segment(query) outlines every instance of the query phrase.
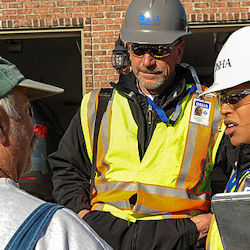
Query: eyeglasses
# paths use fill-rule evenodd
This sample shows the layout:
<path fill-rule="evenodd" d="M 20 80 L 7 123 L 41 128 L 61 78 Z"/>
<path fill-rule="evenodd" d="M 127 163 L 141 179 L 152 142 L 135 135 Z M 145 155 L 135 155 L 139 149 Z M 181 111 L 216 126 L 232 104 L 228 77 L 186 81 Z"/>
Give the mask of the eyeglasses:
<path fill-rule="evenodd" d="M 129 46 L 130 50 L 132 53 L 132 55 L 137 57 L 142 58 L 146 53 L 150 53 L 151 56 L 157 59 L 160 59 L 168 56 L 171 54 L 175 47 L 180 41 L 181 40 L 177 40 L 177 41 L 169 45 L 147 45 L 130 43 Z"/>
<path fill-rule="evenodd" d="M 245 97 L 250 94 L 250 89 L 246 89 L 240 92 L 230 91 L 227 93 L 225 93 L 221 92 L 217 94 L 217 98 L 219 107 L 221 108 L 222 104 L 225 103 L 229 104 L 231 108 L 236 109 L 240 107 L 241 106 L 246 105 L 240 101 Z M 247 104 L 249 104 L 248 102 Z"/>

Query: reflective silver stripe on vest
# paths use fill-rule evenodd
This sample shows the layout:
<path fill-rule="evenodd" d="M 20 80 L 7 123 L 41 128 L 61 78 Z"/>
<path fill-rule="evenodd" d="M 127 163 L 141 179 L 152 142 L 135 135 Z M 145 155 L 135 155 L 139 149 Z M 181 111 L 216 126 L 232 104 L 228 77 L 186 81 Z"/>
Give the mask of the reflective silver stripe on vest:
<path fill-rule="evenodd" d="M 147 185 L 139 183 L 135 183 L 117 182 L 111 182 L 109 183 L 96 185 L 96 190 L 99 192 L 105 192 L 113 190 L 135 191 L 136 193 L 137 189 L 138 189 L 151 194 L 159 195 L 168 197 L 172 197 L 185 199 L 198 200 L 210 200 L 210 197 L 211 198 L 209 194 L 204 193 L 200 195 L 196 195 L 192 193 L 189 193 L 185 190 L 181 190 L 173 188 L 164 187 L 149 185 Z"/>
<path fill-rule="evenodd" d="M 102 211 L 104 206 L 104 203 L 98 203 L 96 204 L 95 205 L 95 210 L 97 210 Z"/>
<path fill-rule="evenodd" d="M 163 216 L 163 219 L 168 219 L 173 218 L 173 213 L 170 213 L 162 211 L 152 209 L 142 205 L 136 205 L 133 210 L 135 212 L 137 212 L 145 214 L 154 214 Z M 185 211 L 181 211 L 181 213 L 186 215 L 187 218 L 190 218 L 191 217 L 190 212 L 190 210 L 183 210 Z M 196 210 L 199 214 L 201 212 L 198 212 L 200 210 Z"/>
<path fill-rule="evenodd" d="M 122 209 L 131 209 L 131 206 L 129 201 L 127 200 L 124 200 L 120 201 L 108 201 L 107 204 L 109 204 L 115 207 Z"/>
<path fill-rule="evenodd" d="M 218 130 L 220 132 L 221 131 L 219 127 L 219 125 L 221 120 L 221 116 L 219 108 L 217 103 L 216 101 L 216 106 L 215 110 L 214 119 L 212 126 L 212 132 L 213 136 Z"/>
<path fill-rule="evenodd" d="M 106 177 L 102 174 L 104 173 L 101 173 L 99 170 L 98 172 L 100 175 L 100 180 L 102 183 L 106 183 L 108 181 L 104 178 Z M 103 159 L 102 161 L 102 165 L 104 165 L 108 170 L 110 167 L 107 163 L 103 162 Z M 97 188 L 95 187 L 94 187 L 95 189 Z"/>
<path fill-rule="evenodd" d="M 96 190 L 99 192 L 105 192 L 113 190 L 117 190 L 132 191 L 136 191 L 138 186 L 138 184 L 136 183 L 119 182 L 118 182 L 109 182 L 111 183 L 101 184 L 96 185 Z"/>
<path fill-rule="evenodd" d="M 106 111 L 104 112 L 99 133 L 99 137 L 100 135 L 102 138 L 103 157 L 101 161 L 101 164 L 105 166 L 109 171 L 110 167 L 104 160 L 108 150 L 109 144 L 109 123 L 110 109 L 112 105 L 113 101 L 114 93 L 117 91 L 114 89 L 111 97 L 108 103 Z M 101 178 L 101 182 L 106 182 L 104 177 L 102 174 Z"/>
<path fill-rule="evenodd" d="M 163 211 L 155 210 L 151 208 L 138 204 L 136 204 L 136 205 L 133 210 L 133 211 L 142 213 L 147 214 L 153 214 L 155 213 L 157 215 L 163 215 L 167 217 L 165 218 L 170 218 L 172 217 L 172 213 L 165 212 Z"/>
<path fill-rule="evenodd" d="M 94 132 L 96 116 L 95 103 L 98 95 L 100 91 L 101 90 L 95 90 L 91 92 L 89 101 L 88 112 L 88 117 L 90 128 L 89 127 L 90 131 L 92 144 L 93 145 Z"/>
<path fill-rule="evenodd" d="M 177 182 L 177 187 L 180 188 L 185 188 L 184 183 L 189 172 L 192 159 L 194 155 L 194 152 L 197 134 L 198 128 L 198 124 L 192 123 L 190 123 L 189 131 L 188 132 L 188 136 L 184 161 L 183 162 L 181 172 L 179 178 Z"/>
<path fill-rule="evenodd" d="M 181 190 L 173 188 L 164 187 L 156 186 L 146 185 L 139 183 L 138 184 L 138 189 L 148 193 L 153 194 L 170 197 L 186 199 L 197 200 L 209 200 L 211 195 L 204 193 L 200 195 L 196 195 L 192 193 L 189 193 L 185 190 Z"/>
<path fill-rule="evenodd" d="M 209 240 L 207 245 L 206 248 L 208 250 L 210 249 L 210 240 Z"/>
<path fill-rule="evenodd" d="M 199 79 L 195 70 L 194 67 L 186 63 L 181 63 L 180 65 L 185 68 L 190 70 L 192 76 L 194 80 L 197 87 L 197 94 L 199 95 L 202 91 L 202 87 L 200 83 Z"/>
<path fill-rule="evenodd" d="M 186 210 L 182 211 L 183 214 L 187 214 L 186 215 L 187 218 L 191 218 L 192 216 L 190 214 L 190 210 Z M 170 216 L 169 214 L 163 214 L 163 218 L 166 219 L 173 218 L 173 215 Z M 196 211 L 198 211 L 197 209 Z"/>

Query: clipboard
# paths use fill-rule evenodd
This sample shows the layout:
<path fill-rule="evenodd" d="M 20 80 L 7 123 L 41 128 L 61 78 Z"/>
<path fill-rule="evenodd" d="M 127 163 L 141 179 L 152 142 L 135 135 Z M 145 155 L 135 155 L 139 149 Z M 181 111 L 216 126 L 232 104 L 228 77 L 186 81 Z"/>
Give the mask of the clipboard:
<path fill-rule="evenodd" d="M 216 220 L 220 234 L 223 246 L 225 250 L 250 250 L 250 192 L 236 192 L 234 193 L 221 193 L 215 194 L 212 198 L 212 210 L 215 215 Z"/>

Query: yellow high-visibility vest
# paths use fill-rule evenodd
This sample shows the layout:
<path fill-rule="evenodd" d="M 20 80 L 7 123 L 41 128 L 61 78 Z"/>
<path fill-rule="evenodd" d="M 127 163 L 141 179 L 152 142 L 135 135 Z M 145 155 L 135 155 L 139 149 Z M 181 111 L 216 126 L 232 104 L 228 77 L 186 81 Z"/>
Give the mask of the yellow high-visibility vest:
<path fill-rule="evenodd" d="M 217 106 L 216 98 L 211 96 L 204 100 L 211 102 L 211 109 L 208 127 L 189 122 L 195 93 L 189 94 L 182 100 L 181 113 L 173 126 L 168 126 L 162 122 L 158 122 L 144 156 L 140 161 L 138 146 L 138 127 L 133 117 L 127 98 L 115 91 L 102 118 L 98 140 L 97 161 L 96 165 L 98 174 L 96 175 L 92 201 L 92 210 L 107 211 L 117 217 L 131 221 L 142 220 L 156 220 L 168 218 L 188 218 L 195 215 L 208 212 L 210 208 L 211 191 L 210 186 L 210 175 L 215 159 L 216 152 L 223 134 L 219 128 L 222 123 Z M 89 159 L 92 161 L 92 154 L 95 117 L 97 109 L 99 91 L 94 91 L 84 96 L 81 106 L 81 123 Z M 131 205 L 128 199 L 137 194 L 136 204 Z"/>

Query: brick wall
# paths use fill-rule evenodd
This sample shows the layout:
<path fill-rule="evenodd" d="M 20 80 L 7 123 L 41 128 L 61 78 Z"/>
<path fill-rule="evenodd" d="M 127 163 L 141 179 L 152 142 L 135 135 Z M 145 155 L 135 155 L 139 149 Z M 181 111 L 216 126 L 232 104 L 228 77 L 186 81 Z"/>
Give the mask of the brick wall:
<path fill-rule="evenodd" d="M 85 52 L 86 86 L 88 91 L 95 87 L 106 86 L 108 82 L 117 80 L 117 75 L 110 62 L 114 43 L 118 36 L 120 27 L 123 21 L 124 15 L 130 0 L 70 0 L 66 1 L 60 0 L 56 1 L 48 0 L 1 0 L 0 5 L 0 26 L 1 30 L 33 29 L 46 29 L 68 27 L 84 27 L 85 33 L 85 37 L 84 41 L 85 47 Z M 250 0 L 241 1 L 237 0 L 182 0 L 190 24 L 219 23 L 227 23 L 250 22 Z"/>

